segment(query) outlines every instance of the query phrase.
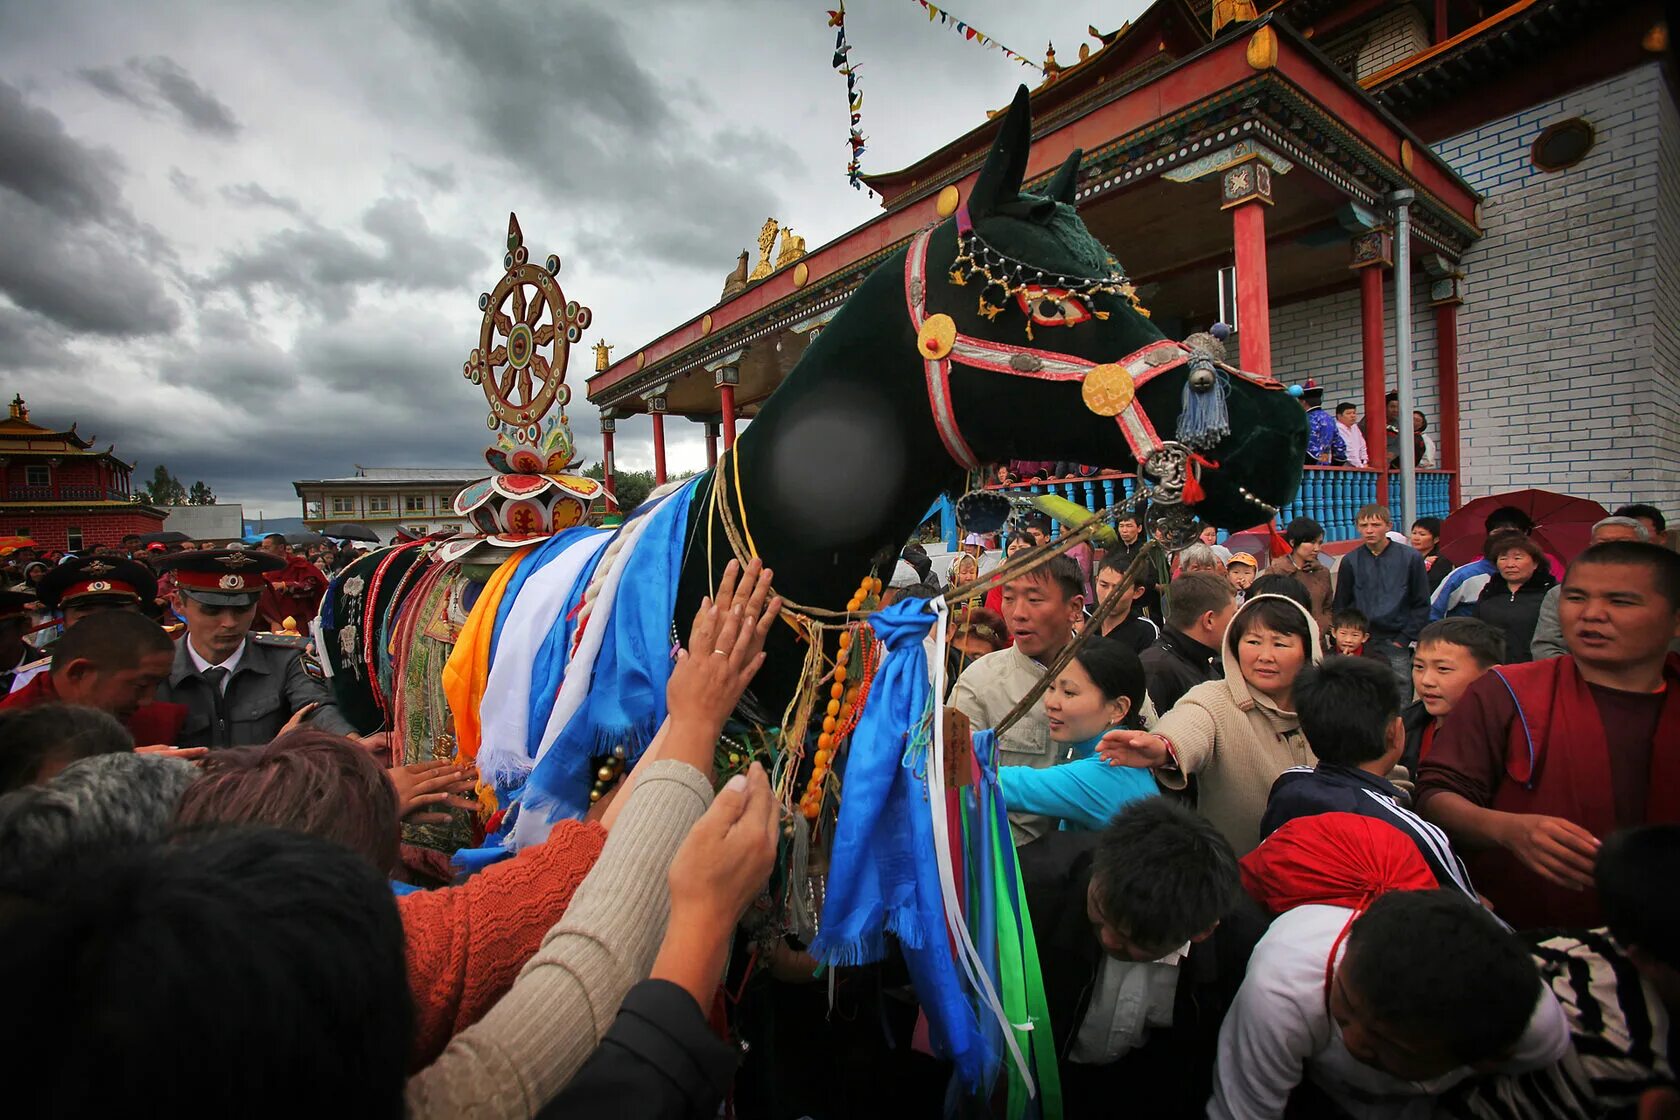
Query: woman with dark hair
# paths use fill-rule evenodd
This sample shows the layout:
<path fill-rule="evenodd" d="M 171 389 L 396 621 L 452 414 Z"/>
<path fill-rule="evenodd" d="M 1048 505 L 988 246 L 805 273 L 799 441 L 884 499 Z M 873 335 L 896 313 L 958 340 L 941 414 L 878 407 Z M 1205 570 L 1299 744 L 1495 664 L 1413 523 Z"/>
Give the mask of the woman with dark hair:
<path fill-rule="evenodd" d="M 1504 633 L 1506 641 L 1506 665 L 1532 660 L 1530 650 L 1542 606 L 1548 591 L 1558 583 L 1548 565 L 1545 552 L 1526 535 L 1511 531 L 1501 531 L 1490 535 L 1484 546 L 1484 559 L 1495 566 L 1497 572 L 1486 584 L 1475 605 L 1475 617 Z"/>
<path fill-rule="evenodd" d="M 1455 566 L 1453 562 L 1439 552 L 1442 522 L 1438 517 L 1420 517 L 1412 525 L 1410 531 L 1410 541 L 1414 549 L 1423 557 L 1432 595 Z"/>
<path fill-rule="evenodd" d="M 432 891 L 399 891 L 411 988 L 416 1006 L 412 1070 L 435 1059 L 454 1034 L 477 1020 L 506 992 L 547 931 L 564 914 L 572 894 L 600 855 L 606 834 L 598 824 L 568 820 L 557 825 L 547 842 L 526 849 L 513 859 L 492 865 L 461 885 Z M 176 823 L 186 826 L 232 823 L 266 824 L 319 836 L 352 849 L 387 878 L 398 868 L 400 837 L 398 795 L 390 777 L 364 748 L 346 738 L 307 728 L 286 733 L 264 746 L 214 751 L 204 762 L 205 775 L 182 797 Z"/>
<path fill-rule="evenodd" d="M 1062 829 L 1101 829 L 1126 803 L 1158 792 L 1147 772 L 1108 766 L 1094 751 L 1104 735 L 1115 728 L 1143 729 L 1140 712 L 1145 702 L 1145 673 L 1137 654 L 1122 642 L 1098 637 L 1086 643 L 1045 693 L 1044 704 L 1049 723 L 1049 736 L 1063 764 L 1043 769 L 1011 765 L 997 770 L 1001 790 L 1011 811 L 1060 818 Z"/>
<path fill-rule="evenodd" d="M 1224 678 L 1197 685 L 1160 719 L 1153 732 L 1119 729 L 1106 735 L 1098 750 L 1114 766 L 1153 769 L 1162 787 L 1184 790 L 1191 775 L 1196 775 L 1198 810 L 1220 830 L 1241 857 L 1260 842 L 1260 824 L 1272 783 L 1288 767 L 1316 765 L 1317 759 L 1303 736 L 1293 705 L 1293 684 L 1302 666 L 1321 660 L 1320 633 L 1309 609 L 1295 599 L 1274 594 L 1251 596 L 1231 619 L 1223 644 Z"/>

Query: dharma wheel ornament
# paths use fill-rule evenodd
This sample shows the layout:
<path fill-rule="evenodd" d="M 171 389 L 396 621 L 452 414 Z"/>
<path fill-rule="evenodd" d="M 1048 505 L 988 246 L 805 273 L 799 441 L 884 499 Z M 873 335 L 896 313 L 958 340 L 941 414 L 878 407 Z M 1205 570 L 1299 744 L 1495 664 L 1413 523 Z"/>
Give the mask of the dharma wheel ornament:
<path fill-rule="evenodd" d="M 446 559 L 459 558 L 484 546 L 494 549 L 523 547 L 586 521 L 590 502 L 602 492 L 602 483 L 567 472 L 576 466 L 574 441 L 565 411 L 572 394 L 565 381 L 571 345 L 578 343 L 593 319 L 590 309 L 566 297 L 558 281 L 561 259 L 551 253 L 540 266 L 531 261 L 516 215 L 510 214 L 501 276 L 493 288 L 479 296 L 480 323 L 478 341 L 463 364 L 462 377 L 483 391 L 488 407 L 486 425 L 494 435 L 484 457 L 497 474 L 465 487 L 454 499 L 454 512 L 469 523 L 469 530 L 445 543 L 439 553 Z"/>
<path fill-rule="evenodd" d="M 479 295 L 481 319 L 479 342 L 462 369 L 465 377 L 482 388 L 490 408 L 490 426 L 506 428 L 517 443 L 535 444 L 540 436 L 540 421 L 553 405 L 559 402 L 564 422 L 564 407 L 569 398 L 564 383 L 571 345 L 579 341 L 593 319 L 589 308 L 567 300 L 557 280 L 561 259 L 551 253 L 542 267 L 531 263 L 516 216 L 510 214 L 503 275 L 492 291 Z"/>

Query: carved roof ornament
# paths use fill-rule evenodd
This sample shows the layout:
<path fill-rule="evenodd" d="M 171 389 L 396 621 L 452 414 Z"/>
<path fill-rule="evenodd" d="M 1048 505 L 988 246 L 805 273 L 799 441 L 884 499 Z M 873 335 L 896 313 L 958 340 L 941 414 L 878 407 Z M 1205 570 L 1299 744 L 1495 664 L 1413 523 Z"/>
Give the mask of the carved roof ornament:
<path fill-rule="evenodd" d="M 766 220 L 758 237 L 759 259 L 748 278 L 750 283 L 766 279 L 775 269 L 771 255 L 780 229 L 776 218 L 772 217 Z"/>
<path fill-rule="evenodd" d="M 804 238 L 795 234 L 791 227 L 784 227 L 781 231 L 781 248 L 777 257 L 775 267 L 779 269 L 802 258 L 806 252 L 806 244 Z"/>

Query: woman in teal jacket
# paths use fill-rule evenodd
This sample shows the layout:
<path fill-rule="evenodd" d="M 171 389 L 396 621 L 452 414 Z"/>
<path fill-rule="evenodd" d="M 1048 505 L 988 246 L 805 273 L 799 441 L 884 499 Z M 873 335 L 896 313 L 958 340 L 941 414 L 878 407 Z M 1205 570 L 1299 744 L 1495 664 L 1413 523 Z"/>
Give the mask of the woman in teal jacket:
<path fill-rule="evenodd" d="M 1118 727 L 1141 729 L 1140 711 L 1145 693 L 1145 675 L 1137 654 L 1119 642 L 1096 637 L 1085 645 L 1046 692 L 1044 699 L 1051 742 L 1057 746 L 1059 763 L 1043 770 L 1014 765 L 1000 769 L 997 775 L 1009 810 L 1060 818 L 1064 829 L 1101 829 L 1127 802 L 1159 792 L 1151 771 L 1110 766 L 1094 751 L 1103 734 Z"/>

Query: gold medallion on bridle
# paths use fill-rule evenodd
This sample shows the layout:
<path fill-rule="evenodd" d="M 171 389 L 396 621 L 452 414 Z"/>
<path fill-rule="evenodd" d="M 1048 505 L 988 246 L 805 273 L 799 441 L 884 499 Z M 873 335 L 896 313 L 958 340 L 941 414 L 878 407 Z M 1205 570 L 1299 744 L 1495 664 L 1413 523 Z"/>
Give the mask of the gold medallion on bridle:
<path fill-rule="evenodd" d="M 935 361 L 944 359 L 950 352 L 954 344 L 957 332 L 955 322 L 950 316 L 941 313 L 930 316 L 923 324 L 919 332 L 918 343 L 919 352 L 926 360 Z"/>
<path fill-rule="evenodd" d="M 1090 368 L 1082 382 L 1082 397 L 1087 408 L 1094 413 L 1103 416 L 1116 416 L 1127 408 L 1134 400 L 1135 390 L 1132 376 L 1124 366 L 1116 364 L 1101 364 Z"/>

